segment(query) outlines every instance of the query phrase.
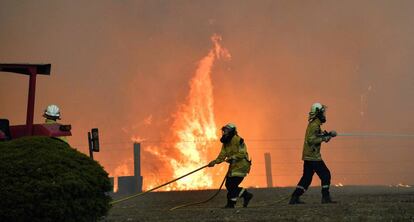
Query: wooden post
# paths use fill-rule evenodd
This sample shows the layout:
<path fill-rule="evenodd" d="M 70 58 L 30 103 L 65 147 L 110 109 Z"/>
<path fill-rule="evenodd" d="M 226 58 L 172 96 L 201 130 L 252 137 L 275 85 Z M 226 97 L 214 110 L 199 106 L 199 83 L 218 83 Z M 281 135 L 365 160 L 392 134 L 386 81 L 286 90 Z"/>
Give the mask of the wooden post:
<path fill-rule="evenodd" d="M 264 154 L 265 160 L 266 175 L 267 181 L 267 187 L 269 188 L 273 187 L 272 171 L 271 166 L 272 166 L 271 163 L 271 157 L 270 153 L 266 153 Z"/>

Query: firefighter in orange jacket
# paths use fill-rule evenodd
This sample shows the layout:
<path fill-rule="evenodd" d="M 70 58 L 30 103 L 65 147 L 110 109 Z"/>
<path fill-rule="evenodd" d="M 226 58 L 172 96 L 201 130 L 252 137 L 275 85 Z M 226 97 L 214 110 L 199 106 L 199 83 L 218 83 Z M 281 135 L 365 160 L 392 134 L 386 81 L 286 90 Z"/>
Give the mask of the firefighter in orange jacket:
<path fill-rule="evenodd" d="M 224 161 L 230 163 L 229 170 L 226 179 L 225 185 L 228 192 L 227 195 L 227 203 L 224 208 L 234 208 L 238 198 L 243 197 L 243 207 L 247 207 L 253 195 L 245 189 L 238 186 L 243 180 L 245 176 L 249 173 L 251 165 L 251 161 L 247 152 L 247 147 L 243 140 L 237 133 L 235 125 L 230 123 L 222 127 L 222 136 L 220 140 L 223 145 L 222 146 L 221 151 L 217 158 L 209 163 L 208 167 L 212 167 L 216 164 L 222 163 Z"/>
<path fill-rule="evenodd" d="M 305 203 L 300 200 L 300 196 L 307 190 L 311 183 L 314 172 L 318 175 L 321 180 L 322 190 L 322 203 L 336 203 L 331 198 L 329 190 L 331 179 L 331 174 L 329 170 L 322 159 L 320 151 L 322 142 L 329 142 L 331 138 L 336 136 L 336 131 L 327 132 L 321 130 L 321 125 L 326 122 L 325 106 L 319 103 L 316 103 L 312 105 L 308 120 L 308 126 L 306 132 L 303 150 L 302 160 L 304 161 L 303 168 L 303 175 L 291 197 L 289 204 L 300 204 Z"/>

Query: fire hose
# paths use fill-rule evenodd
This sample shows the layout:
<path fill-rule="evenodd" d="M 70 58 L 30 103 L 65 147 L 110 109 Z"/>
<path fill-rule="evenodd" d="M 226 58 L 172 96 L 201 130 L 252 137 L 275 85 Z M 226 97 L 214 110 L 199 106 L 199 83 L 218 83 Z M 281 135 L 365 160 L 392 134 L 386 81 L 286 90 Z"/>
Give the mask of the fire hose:
<path fill-rule="evenodd" d="M 123 198 L 110 202 L 110 204 L 114 205 L 115 204 L 119 204 L 117 203 L 123 202 L 130 199 L 143 195 L 158 189 L 169 184 L 181 179 L 185 177 L 203 169 L 207 167 L 208 165 L 208 164 L 206 165 L 201 167 L 182 176 L 170 181 L 158 186 L 144 192 L 139 193 Z"/>
<path fill-rule="evenodd" d="M 172 211 L 177 209 L 186 207 L 191 206 L 192 206 L 205 203 L 211 200 L 217 196 L 220 192 L 222 187 L 223 187 L 224 182 L 226 181 L 227 175 L 228 174 L 226 174 L 220 186 L 216 192 L 212 196 L 205 200 L 197 202 L 193 202 L 177 206 L 170 209 L 168 210 Z"/>
<path fill-rule="evenodd" d="M 208 202 L 217 196 L 220 192 L 230 172 L 230 168 L 231 164 L 230 164 L 226 173 L 221 183 L 219 188 L 218 189 L 212 196 L 207 199 L 202 201 L 194 202 L 189 203 L 177 206 L 169 209 L 171 211 L 182 208 L 186 207 L 191 206 L 202 204 Z"/>
<path fill-rule="evenodd" d="M 208 166 L 209 165 L 206 165 L 201 167 L 182 176 L 170 181 L 158 186 L 146 191 L 120 199 L 111 202 L 110 204 L 114 205 L 115 204 L 131 199 L 145 194 L 160 188 L 174 182 L 192 174 Z M 229 171 L 227 171 L 227 172 L 221 183 L 221 184 L 217 191 L 212 196 L 205 200 L 196 202 L 193 202 L 177 206 L 170 209 L 170 211 L 186 207 L 200 204 L 205 203 L 211 200 L 217 196 L 220 192 L 226 180 Z"/>

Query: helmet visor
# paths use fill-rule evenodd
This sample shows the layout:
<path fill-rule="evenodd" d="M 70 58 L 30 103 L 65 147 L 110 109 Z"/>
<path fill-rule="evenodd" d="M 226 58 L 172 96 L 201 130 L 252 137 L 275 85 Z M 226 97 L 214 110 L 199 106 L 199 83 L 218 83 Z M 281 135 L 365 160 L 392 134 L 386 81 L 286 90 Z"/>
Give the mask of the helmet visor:
<path fill-rule="evenodd" d="M 222 130 L 222 135 L 226 135 L 230 133 L 233 129 L 227 127 L 223 127 Z"/>

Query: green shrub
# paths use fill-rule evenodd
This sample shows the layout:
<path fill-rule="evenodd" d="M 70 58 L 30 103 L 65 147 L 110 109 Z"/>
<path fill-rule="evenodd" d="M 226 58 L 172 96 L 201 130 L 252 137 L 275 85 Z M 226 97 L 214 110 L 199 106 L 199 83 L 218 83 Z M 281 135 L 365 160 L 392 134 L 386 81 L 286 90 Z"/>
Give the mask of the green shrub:
<path fill-rule="evenodd" d="M 107 194 L 111 187 L 107 172 L 95 161 L 64 143 L 56 139 L 45 137 L 26 137 L 6 142 L 0 142 L 0 221 L 96 221 L 109 211 L 111 198 Z"/>

